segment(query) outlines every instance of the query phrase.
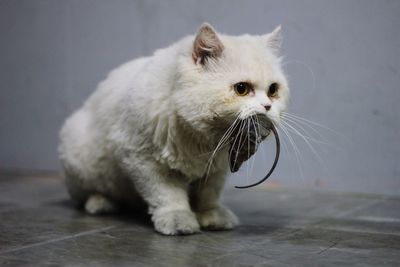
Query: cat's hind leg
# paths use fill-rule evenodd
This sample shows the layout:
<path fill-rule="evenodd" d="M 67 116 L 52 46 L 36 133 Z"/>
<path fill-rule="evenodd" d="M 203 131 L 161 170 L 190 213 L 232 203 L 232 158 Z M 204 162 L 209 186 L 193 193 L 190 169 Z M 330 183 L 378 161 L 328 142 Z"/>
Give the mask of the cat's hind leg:
<path fill-rule="evenodd" d="M 87 213 L 94 215 L 106 214 L 113 213 L 117 210 L 116 204 L 108 198 L 100 194 L 92 194 L 87 199 L 84 207 Z"/>

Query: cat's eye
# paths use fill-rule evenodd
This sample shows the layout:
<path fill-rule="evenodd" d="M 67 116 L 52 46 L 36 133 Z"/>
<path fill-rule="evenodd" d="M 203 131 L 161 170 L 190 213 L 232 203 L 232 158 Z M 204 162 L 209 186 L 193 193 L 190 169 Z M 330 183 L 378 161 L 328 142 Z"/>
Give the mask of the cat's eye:
<path fill-rule="evenodd" d="M 277 96 L 278 91 L 279 87 L 278 83 L 273 83 L 269 86 L 268 93 L 268 97 L 273 97 Z"/>
<path fill-rule="evenodd" d="M 237 95 L 241 96 L 245 96 L 245 95 L 249 94 L 249 93 L 251 89 L 251 85 L 249 83 L 243 82 L 239 82 L 234 85 L 234 89 Z"/>

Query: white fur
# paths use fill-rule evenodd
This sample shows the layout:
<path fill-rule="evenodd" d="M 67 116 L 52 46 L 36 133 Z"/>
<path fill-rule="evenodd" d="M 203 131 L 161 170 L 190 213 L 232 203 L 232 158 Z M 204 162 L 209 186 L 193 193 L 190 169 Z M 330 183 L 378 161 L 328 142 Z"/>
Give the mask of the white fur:
<path fill-rule="evenodd" d="M 168 235 L 197 233 L 200 228 L 221 229 L 231 229 L 238 223 L 237 219 L 233 213 L 218 204 L 219 197 L 228 165 L 227 149 L 220 150 L 215 157 L 205 182 L 208 159 L 224 132 L 237 116 L 244 118 L 253 114 L 264 114 L 278 124 L 281 111 L 285 109 L 288 96 L 287 82 L 281 70 L 280 60 L 277 54 L 277 42 L 280 38 L 280 29 L 263 36 L 242 35 L 237 37 L 218 34 L 218 39 L 223 45 L 223 52 L 215 58 L 209 58 L 204 65 L 194 60 L 193 49 L 194 36 L 187 37 L 167 48 L 156 51 L 153 56 L 133 60 L 112 71 L 80 109 L 67 119 L 60 133 L 60 157 L 65 171 L 67 187 L 73 200 L 85 206 L 89 213 L 107 212 L 119 202 L 136 202 L 140 196 L 147 203 L 156 231 Z M 255 87 L 255 93 L 247 96 L 237 96 L 232 88 L 233 83 L 249 80 Z M 272 81 L 280 83 L 279 98 L 269 99 L 266 93 Z M 264 104 L 273 104 L 269 112 L 265 111 Z M 202 28 L 211 26 L 203 24 Z"/>

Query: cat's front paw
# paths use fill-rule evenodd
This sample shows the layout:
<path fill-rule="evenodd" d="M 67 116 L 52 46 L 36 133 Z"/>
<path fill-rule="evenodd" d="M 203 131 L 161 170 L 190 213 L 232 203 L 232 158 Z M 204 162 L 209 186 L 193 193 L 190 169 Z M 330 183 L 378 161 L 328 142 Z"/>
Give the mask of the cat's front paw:
<path fill-rule="evenodd" d="M 232 229 L 239 224 L 239 221 L 235 214 L 227 208 L 220 206 L 211 209 L 195 213 L 197 217 L 199 223 L 202 228 L 209 230 L 228 230 Z"/>
<path fill-rule="evenodd" d="M 199 224 L 193 212 L 184 210 L 179 210 L 177 211 L 172 211 L 153 217 L 154 225 L 155 229 L 160 233 L 166 235 L 183 235 L 194 234 L 200 232 Z"/>

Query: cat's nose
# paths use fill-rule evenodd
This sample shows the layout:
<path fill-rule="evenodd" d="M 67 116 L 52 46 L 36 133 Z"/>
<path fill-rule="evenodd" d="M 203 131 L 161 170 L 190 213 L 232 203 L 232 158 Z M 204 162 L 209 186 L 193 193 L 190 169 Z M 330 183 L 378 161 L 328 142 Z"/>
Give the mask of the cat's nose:
<path fill-rule="evenodd" d="M 270 104 L 266 104 L 264 105 L 263 105 L 266 110 L 269 111 L 271 109 L 271 105 Z"/>

